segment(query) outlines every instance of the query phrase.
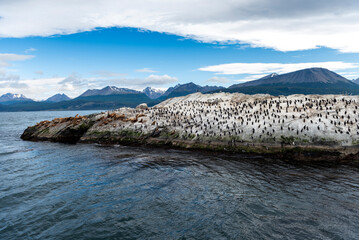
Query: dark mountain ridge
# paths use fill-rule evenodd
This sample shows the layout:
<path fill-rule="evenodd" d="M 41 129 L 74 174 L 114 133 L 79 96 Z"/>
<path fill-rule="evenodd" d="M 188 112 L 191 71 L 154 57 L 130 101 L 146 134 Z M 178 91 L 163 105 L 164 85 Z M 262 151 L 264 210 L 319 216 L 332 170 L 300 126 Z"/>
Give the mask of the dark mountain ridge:
<path fill-rule="evenodd" d="M 223 91 L 230 92 L 239 92 L 247 94 L 252 94 L 261 93 L 275 95 L 307 94 L 359 94 L 359 85 L 358 85 L 334 72 L 323 68 L 310 68 L 279 75 L 267 76 L 257 80 L 233 85 Z"/>
<path fill-rule="evenodd" d="M 254 86 L 276 84 L 289 84 L 312 83 L 318 83 L 335 84 L 342 83 L 351 85 L 352 83 L 351 81 L 343 77 L 338 74 L 327 69 L 321 68 L 311 68 L 307 69 L 299 70 L 297 71 L 279 75 L 274 75 L 272 74 L 257 80 L 252 81 L 233 85 L 228 88 L 243 87 Z"/>
<path fill-rule="evenodd" d="M 174 97 L 182 96 L 197 92 L 210 93 L 222 91 L 227 92 L 238 92 L 248 94 L 258 94 L 258 93 L 275 95 L 308 94 L 350 94 L 359 95 L 359 85 L 331 71 L 321 68 L 310 68 L 280 75 L 273 73 L 260 79 L 240 84 L 233 85 L 228 88 L 213 86 L 201 86 L 193 83 L 179 84 L 173 87 L 171 87 L 158 98 L 154 99 L 145 94 L 145 89 L 142 92 L 130 89 L 108 86 L 102 89 L 95 89 L 89 90 L 72 100 L 56 102 L 35 102 L 30 99 L 25 101 L 5 102 L 0 103 L 0 111 L 28 111 L 51 110 L 69 110 L 92 109 L 113 109 L 121 107 L 134 107 L 141 103 L 147 103 L 150 107 L 166 99 Z M 17 94 L 15 97 L 20 99 L 25 96 Z M 148 88 L 147 94 L 151 94 L 151 89 Z"/>
<path fill-rule="evenodd" d="M 116 109 L 122 107 L 135 107 L 142 103 L 148 103 L 152 101 L 149 97 L 142 93 L 140 94 L 124 94 L 104 95 L 100 95 L 84 97 L 80 97 L 66 101 L 56 102 L 21 102 L 14 104 L 8 105 L 0 104 L 0 111 L 11 111 L 9 112 L 18 111 L 32 111 L 55 110 L 97 110 Z"/>
<path fill-rule="evenodd" d="M 102 95 L 107 95 L 126 94 L 141 94 L 141 92 L 134 90 L 126 88 L 120 88 L 113 86 L 107 86 L 101 89 L 90 89 L 86 91 L 78 97 L 84 97 Z"/>
<path fill-rule="evenodd" d="M 213 91 L 225 88 L 224 87 L 212 86 L 207 86 L 209 85 L 203 86 L 201 86 L 196 84 L 192 82 L 184 84 L 179 84 L 174 87 L 170 87 L 162 96 L 168 98 L 182 96 L 193 93 L 198 92 L 206 93 L 212 91 Z"/>

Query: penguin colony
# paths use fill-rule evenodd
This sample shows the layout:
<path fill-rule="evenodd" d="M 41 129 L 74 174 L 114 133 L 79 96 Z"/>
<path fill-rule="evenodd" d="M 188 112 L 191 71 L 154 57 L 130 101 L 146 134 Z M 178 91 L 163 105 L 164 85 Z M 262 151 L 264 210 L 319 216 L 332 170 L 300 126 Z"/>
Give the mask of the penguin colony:
<path fill-rule="evenodd" d="M 238 93 L 223 93 L 207 94 L 195 93 L 187 96 L 169 99 L 151 108 L 141 104 L 135 109 L 123 108 L 97 115 L 98 122 L 89 130 L 87 134 L 98 131 L 108 131 L 113 132 L 127 130 L 134 131 L 139 134 L 150 134 L 156 130 L 165 128 L 167 132 L 171 132 L 181 139 L 204 141 L 220 141 L 259 142 L 280 143 L 286 138 L 302 144 L 321 143 L 333 143 L 345 146 L 357 145 L 359 141 L 359 96 L 331 95 L 300 95 L 280 96 L 276 97 L 262 94 L 252 95 L 246 95 Z"/>

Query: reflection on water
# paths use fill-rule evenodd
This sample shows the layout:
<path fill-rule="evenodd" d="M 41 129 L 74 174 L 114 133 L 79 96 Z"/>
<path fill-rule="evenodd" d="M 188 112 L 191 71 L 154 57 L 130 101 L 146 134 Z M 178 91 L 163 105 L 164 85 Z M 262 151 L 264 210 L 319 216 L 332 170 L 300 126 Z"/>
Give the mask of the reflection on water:
<path fill-rule="evenodd" d="M 0 113 L 0 239 L 192 239 L 359 239 L 359 166 L 318 163 L 314 165 L 277 161 L 243 155 L 217 154 L 212 153 L 120 146 L 106 147 L 98 145 L 69 145 L 65 144 L 24 142 L 18 138 L 26 127 L 42 120 L 62 116 L 76 115 L 77 112 L 37 112 L 33 113 Z"/>

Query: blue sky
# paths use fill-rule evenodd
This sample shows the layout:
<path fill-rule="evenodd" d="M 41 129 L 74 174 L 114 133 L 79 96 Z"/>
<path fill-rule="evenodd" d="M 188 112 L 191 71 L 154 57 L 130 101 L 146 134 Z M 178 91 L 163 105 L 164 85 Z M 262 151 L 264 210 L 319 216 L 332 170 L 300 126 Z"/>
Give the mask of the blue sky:
<path fill-rule="evenodd" d="M 226 8 L 218 10 L 209 7 L 208 14 L 199 20 L 192 16 L 190 7 L 183 9 L 184 13 L 174 13 L 165 8 L 167 16 L 170 12 L 171 25 L 161 19 L 151 24 L 153 16 L 162 16 L 162 12 L 150 12 L 152 6 L 142 9 L 144 18 L 148 17 L 148 22 L 143 22 L 137 15 L 122 19 L 118 19 L 121 13 L 117 11 L 111 12 L 94 24 L 94 20 L 83 27 L 82 20 L 77 22 L 75 14 L 67 17 L 73 22 L 64 22 L 60 17 L 62 7 L 64 11 L 71 7 L 70 2 L 64 6 L 47 6 L 52 16 L 46 21 L 44 16 L 38 17 L 36 5 L 41 1 L 32 0 L 24 2 L 33 2 L 33 11 L 26 11 L 26 4 L 19 5 L 0 2 L 0 95 L 8 92 L 19 93 L 37 99 L 44 99 L 58 92 L 63 92 L 74 98 L 88 88 L 101 88 L 108 85 L 133 88 L 140 90 L 147 86 L 166 88 L 180 83 L 193 82 L 202 85 L 218 85 L 227 86 L 240 82 L 255 79 L 272 72 L 282 73 L 309 67 L 326 67 L 351 79 L 359 77 L 359 50 L 354 43 L 359 33 L 341 32 L 342 36 L 355 38 L 350 40 L 341 38 L 326 30 L 314 35 L 307 30 L 295 32 L 286 27 L 278 28 L 264 27 L 260 33 L 269 35 L 261 35 L 238 27 L 244 24 L 235 15 L 232 19 L 204 20 L 209 16 L 219 16 L 224 11 L 231 11 Z M 343 21 L 339 26 L 356 27 L 358 22 L 349 21 L 347 15 L 359 13 L 348 9 L 341 9 Z M 27 26 L 27 21 L 18 21 L 14 18 L 23 10 L 25 16 L 23 20 L 35 21 L 36 27 Z M 311 31 L 317 32 L 324 23 L 307 25 Z M 269 17 L 279 13 L 268 11 L 267 22 L 277 21 L 277 16 Z M 287 16 L 287 21 L 297 21 L 303 17 L 301 12 L 295 12 L 299 17 Z M 86 17 L 91 16 L 95 13 L 101 16 L 101 9 L 93 8 Z M 20 12 L 10 15 L 15 5 Z M 307 17 L 313 17 L 308 10 L 303 9 Z M 297 24 L 298 28 L 305 28 L 303 21 Z M 238 20 L 238 26 L 227 25 Z M 245 2 L 237 6 L 240 12 Z M 103 1 L 105 5 L 115 2 Z M 113 16 L 108 24 L 108 15 Z M 256 17 L 251 24 L 256 24 Z M 334 10 L 329 8 L 327 14 Z M 333 2 L 333 8 L 338 6 Z M 120 24 L 116 21 L 127 22 Z M 39 18 L 37 23 L 35 16 Z"/>

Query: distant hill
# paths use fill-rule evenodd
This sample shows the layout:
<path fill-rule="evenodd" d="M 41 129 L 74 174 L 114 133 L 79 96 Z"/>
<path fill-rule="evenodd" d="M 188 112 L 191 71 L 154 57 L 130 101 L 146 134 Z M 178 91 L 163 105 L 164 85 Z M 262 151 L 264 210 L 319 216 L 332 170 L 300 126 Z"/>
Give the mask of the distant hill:
<path fill-rule="evenodd" d="M 142 103 L 147 103 L 151 101 L 151 99 L 143 93 L 139 92 L 137 94 L 129 93 L 118 94 L 110 95 L 102 95 L 83 97 L 79 97 L 74 99 L 70 101 L 71 103 L 71 108 L 86 109 L 115 109 L 121 107 L 135 107 Z"/>
<path fill-rule="evenodd" d="M 359 78 L 356 79 L 352 81 L 355 82 L 353 83 L 359 84 Z"/>
<path fill-rule="evenodd" d="M 190 94 L 197 92 L 206 93 L 214 92 L 216 91 L 220 91 L 221 89 L 225 89 L 224 87 L 212 86 L 202 86 L 195 84 L 192 82 L 184 84 L 179 84 L 174 87 L 172 87 L 168 88 L 166 92 L 159 97 L 149 102 L 148 105 L 151 106 L 155 105 L 169 98 L 184 96 Z"/>
<path fill-rule="evenodd" d="M 78 97 L 84 97 L 102 95 L 108 95 L 125 94 L 138 94 L 142 92 L 126 88 L 118 88 L 114 86 L 108 86 L 101 89 L 90 89 L 86 91 Z"/>
<path fill-rule="evenodd" d="M 52 96 L 45 100 L 47 102 L 58 102 L 71 100 L 72 99 L 67 96 L 68 95 L 62 94 L 56 94 Z"/>
<path fill-rule="evenodd" d="M 192 82 L 184 84 L 179 84 L 174 87 L 170 87 L 162 96 L 161 98 L 170 98 L 174 97 L 183 96 L 193 93 L 197 92 L 201 92 L 204 93 L 221 89 L 225 88 L 224 87 L 212 86 L 203 86 L 197 85 Z"/>
<path fill-rule="evenodd" d="M 11 104 L 19 102 L 32 102 L 33 100 L 28 98 L 21 94 L 17 94 L 7 93 L 1 96 L 0 97 L 0 103 L 5 104 Z"/>
<path fill-rule="evenodd" d="M 351 84 L 350 80 L 343 77 L 338 74 L 327 69 L 321 68 L 311 68 L 284 74 L 278 75 L 279 74 L 274 75 L 272 74 L 264 77 L 260 79 L 243 83 L 230 86 L 229 88 L 242 87 L 254 86 L 274 84 L 288 84 L 311 83 L 318 83 L 335 84 L 340 83 Z"/>
<path fill-rule="evenodd" d="M 265 93 L 275 95 L 305 94 L 359 94 L 359 85 L 358 85 L 334 72 L 323 68 L 309 68 L 285 74 L 277 75 L 272 74 L 257 80 L 233 85 L 224 91 L 231 92 L 239 92 L 248 94 Z"/>
<path fill-rule="evenodd" d="M 122 107 L 135 107 L 142 103 L 146 103 L 151 102 L 151 99 L 141 92 L 140 94 L 124 94 L 106 95 L 102 95 L 83 97 L 79 97 L 71 100 L 58 102 L 20 102 L 10 105 L 6 105 L 0 104 L 0 111 L 31 111 L 54 110 L 99 110 L 114 109 Z"/>
<path fill-rule="evenodd" d="M 150 87 L 146 87 L 142 92 L 148 96 L 149 98 L 154 99 L 158 98 L 164 94 L 165 92 L 165 90 L 157 89 Z"/>

